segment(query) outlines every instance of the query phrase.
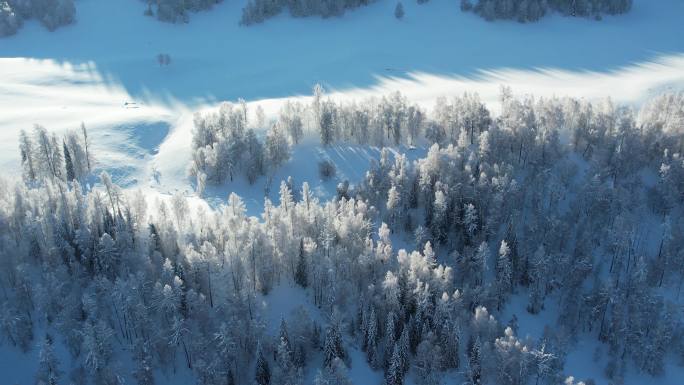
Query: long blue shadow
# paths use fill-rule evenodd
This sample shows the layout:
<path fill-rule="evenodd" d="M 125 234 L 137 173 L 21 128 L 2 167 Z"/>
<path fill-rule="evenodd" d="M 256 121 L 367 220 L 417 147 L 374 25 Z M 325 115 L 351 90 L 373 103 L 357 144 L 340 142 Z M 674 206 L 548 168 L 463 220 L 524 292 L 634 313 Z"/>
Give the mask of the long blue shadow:
<path fill-rule="evenodd" d="M 411 72 L 478 77 L 482 71 L 505 68 L 524 69 L 553 68 L 577 71 L 610 71 L 633 63 L 650 61 L 662 54 L 684 53 L 684 25 L 681 21 L 684 2 L 676 0 L 635 0 L 632 13 L 599 21 L 553 15 L 533 24 L 504 21 L 488 22 L 470 13 L 461 13 L 455 1 L 435 0 L 423 5 L 405 3 L 406 17 L 400 22 L 393 17 L 394 2 L 382 1 L 332 19 L 294 19 L 284 14 L 259 25 L 241 28 L 238 23 L 243 2 L 225 1 L 210 11 L 191 15 L 190 23 L 182 25 L 166 24 L 142 15 L 145 5 L 138 0 L 82 0 L 77 3 L 78 23 L 51 33 L 31 21 L 15 36 L 0 40 L 0 57 L 25 57 L 56 60 L 73 64 L 94 63 L 95 70 L 113 85 L 122 85 L 134 99 L 178 100 L 189 105 L 214 100 L 256 99 L 308 94 L 317 82 L 334 89 L 372 86 L 382 76 L 405 77 Z M 156 61 L 157 53 L 168 53 L 173 61 L 167 66 L 159 66 Z"/>

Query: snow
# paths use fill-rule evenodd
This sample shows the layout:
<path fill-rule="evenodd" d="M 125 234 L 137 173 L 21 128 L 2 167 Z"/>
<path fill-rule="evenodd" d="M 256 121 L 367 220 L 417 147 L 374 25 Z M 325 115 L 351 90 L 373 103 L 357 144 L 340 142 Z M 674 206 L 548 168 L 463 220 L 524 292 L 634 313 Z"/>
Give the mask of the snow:
<path fill-rule="evenodd" d="M 546 298 L 543 309 L 539 313 L 534 315 L 529 313 L 526 308 L 529 303 L 529 292 L 526 290 L 521 290 L 509 299 L 499 314 L 495 314 L 495 318 L 505 325 L 513 318 L 513 316 L 517 317 L 518 329 L 516 335 L 522 339 L 529 337 L 535 340 L 539 340 L 543 335 L 546 327 L 554 327 L 556 324 L 556 319 L 558 312 L 557 300 L 550 298 Z"/>
<path fill-rule="evenodd" d="M 314 306 L 304 290 L 299 287 L 283 284 L 276 287 L 267 295 L 262 298 L 261 307 L 268 334 L 273 336 L 277 335 L 282 317 L 286 319 L 301 305 L 307 312 L 311 318 L 325 329 L 327 321 L 318 308 Z M 382 372 L 371 369 L 364 354 L 349 338 L 345 338 L 345 348 L 350 358 L 348 374 L 353 384 L 379 384 L 382 380 Z M 307 364 L 307 373 L 305 373 L 305 383 L 312 383 L 318 369 L 322 367 L 322 358 L 316 355 Z"/>
<path fill-rule="evenodd" d="M 40 329 L 36 331 L 34 344 L 30 348 L 29 352 L 22 352 L 19 348 L 12 346 L 9 341 L 3 341 L 0 347 L 0 370 L 3 374 L 2 384 L 11 385 L 22 385 L 32 383 L 33 375 L 37 371 L 38 367 L 40 347 L 39 343 L 45 335 L 45 331 Z M 59 340 L 54 343 L 54 348 L 55 354 L 60 362 L 60 370 L 65 371 L 66 366 L 65 362 L 68 362 L 69 353 L 65 346 Z"/>
<path fill-rule="evenodd" d="M 607 361 L 607 347 L 599 343 L 594 336 L 587 336 L 576 343 L 572 348 L 566 358 L 565 367 L 565 374 L 574 376 L 578 380 L 594 379 L 597 384 L 609 383 L 610 380 L 605 376 L 604 371 Z M 629 366 L 624 376 L 624 385 L 642 385 L 647 384 L 670 385 L 680 385 L 684 376 L 684 368 L 672 356 L 666 363 L 663 375 L 655 377 L 650 376 L 644 373 L 637 372 L 633 367 Z"/>
<path fill-rule="evenodd" d="M 377 147 L 350 145 L 335 145 L 324 147 L 317 145 L 318 138 L 307 138 L 304 142 L 293 147 L 291 159 L 283 166 L 265 176 L 259 178 L 251 186 L 243 175 L 237 176 L 233 182 L 228 182 L 220 186 L 208 186 L 204 193 L 205 199 L 213 205 L 224 203 L 231 191 L 242 197 L 247 208 L 249 215 L 259 215 L 263 210 L 264 198 L 269 198 L 272 202 L 279 203 L 279 183 L 292 177 L 296 197 L 300 195 L 302 182 L 308 182 L 315 197 L 322 201 L 329 200 L 335 197 L 338 183 L 349 181 L 352 188 L 355 183 L 362 181 L 372 161 L 379 161 L 381 156 L 381 149 Z M 321 179 L 318 169 L 318 163 L 323 160 L 328 160 L 336 164 L 336 175 L 327 180 Z M 409 151 L 403 146 L 390 152 L 393 156 L 399 153 L 405 153 L 410 161 L 425 156 L 427 148 L 419 148 Z"/>
<path fill-rule="evenodd" d="M 92 63 L 108 83 L 122 86 L 136 100 L 154 97 L 191 103 L 197 100 L 233 100 L 239 97 L 251 100 L 308 93 L 315 82 L 322 82 L 331 88 L 368 87 L 376 83 L 376 76 L 400 76 L 415 72 L 439 75 L 480 75 L 481 70 L 550 68 L 574 71 L 609 71 L 632 63 L 647 62 L 660 54 L 682 53 L 684 46 L 681 36 L 681 16 L 684 6 L 680 0 L 636 0 L 632 11 L 625 15 L 605 18 L 601 21 L 555 15 L 528 25 L 505 21 L 490 23 L 471 13 L 462 13 L 454 1 L 435 0 L 423 5 L 407 2 L 405 20 L 397 21 L 393 15 L 395 3 L 382 1 L 348 12 L 341 18 L 322 19 L 317 17 L 293 20 L 285 13 L 260 25 L 241 27 L 238 23 L 245 0 L 221 2 L 210 11 L 191 14 L 189 24 L 167 24 L 142 15 L 147 6 L 139 0 L 79 0 L 77 4 L 77 23 L 51 33 L 35 22 L 28 22 L 19 33 L 0 42 L 3 57 L 21 57 L 56 60 L 63 63 L 82 64 Z M 155 58 L 158 53 L 170 53 L 172 64 L 159 69 Z"/>
<path fill-rule="evenodd" d="M 324 20 L 318 18 L 292 19 L 285 14 L 251 28 L 237 26 L 243 1 L 221 3 L 211 11 L 192 14 L 190 23 L 173 25 L 142 16 L 146 5 L 136 0 L 82 0 L 77 2 L 78 22 L 51 33 L 31 20 L 17 35 L 0 40 L 0 165 L 11 174 L 17 174 L 18 154 L 16 146 L 18 132 L 37 123 L 59 132 L 85 122 L 91 131 L 94 149 L 102 165 L 119 165 L 109 170 L 118 182 L 129 187 L 145 187 L 157 192 L 192 191 L 191 183 L 186 177 L 193 110 L 215 106 L 218 100 L 250 99 L 250 108 L 260 104 L 269 116 L 274 116 L 284 98 L 308 94 L 316 81 L 324 84 L 334 99 L 361 98 L 400 90 L 412 100 L 430 107 L 438 96 L 475 90 L 495 110 L 501 84 L 511 85 L 516 93 L 533 93 L 540 96 L 567 95 L 594 99 L 609 96 L 622 103 L 636 103 L 664 89 L 684 89 L 684 44 L 679 16 L 684 10 L 684 2 L 636 0 L 633 11 L 621 17 L 607 17 L 601 22 L 555 15 L 528 26 L 513 22 L 489 23 L 472 14 L 460 12 L 452 2 L 436 0 L 423 5 L 405 4 L 406 16 L 400 23 L 392 16 L 393 4 L 380 2 L 347 13 L 344 17 Z M 160 52 L 168 52 L 173 60 L 170 66 L 158 67 L 155 57 Z M 289 169 L 301 169 L 298 159 L 296 155 Z M 315 180 L 316 172 L 301 175 Z M 348 172 L 358 178 L 364 171 Z M 323 196 L 335 191 L 327 187 Z M 150 135 L 153 126 L 162 128 Z"/>
<path fill-rule="evenodd" d="M 78 128 L 82 120 L 88 126 L 99 167 L 108 171 L 116 182 L 128 188 L 140 188 L 151 197 L 166 196 L 177 191 L 192 195 L 193 183 L 187 176 L 193 111 L 216 107 L 218 101 L 246 98 L 252 112 L 259 104 L 271 118 L 288 96 L 306 102 L 315 82 L 323 83 L 331 97 L 338 100 L 376 96 L 399 90 L 411 100 L 429 108 L 439 96 L 475 91 L 496 111 L 500 85 L 510 85 L 515 93 L 542 96 L 570 96 L 594 99 L 610 96 L 617 102 L 637 105 L 646 98 L 663 91 L 684 89 L 684 45 L 682 21 L 684 3 L 680 0 L 634 0 L 633 12 L 599 21 L 553 15 L 533 24 L 499 21 L 491 24 L 472 14 L 459 12 L 457 1 L 433 0 L 426 4 L 404 3 L 406 15 L 401 22 L 393 17 L 395 2 L 381 1 L 332 19 L 293 19 L 285 14 L 249 28 L 237 26 L 244 1 L 226 0 L 210 11 L 191 15 L 190 24 L 166 24 L 142 15 L 146 4 L 138 0 L 78 0 L 76 24 L 50 32 L 34 21 L 28 21 L 16 36 L 0 39 L 0 166 L 2 177 L 19 175 L 18 131 L 40 124 L 55 132 Z M 307 180 L 320 200 L 331 198 L 339 181 L 360 182 L 371 160 L 379 158 L 380 149 L 367 146 L 338 145 L 322 148 L 312 134 L 293 149 L 292 159 L 271 175 L 272 185 L 266 193 L 267 176 L 250 185 L 242 178 L 222 186 L 206 188 L 205 199 L 211 205 L 221 204 L 232 190 L 243 197 L 252 216 L 261 211 L 264 195 L 277 202 L 278 183 L 292 175 L 296 186 Z M 324 319 L 300 288 L 279 285 L 261 302 L 270 332 L 275 332 L 281 319 L 302 304 L 316 320 Z M 554 323 L 555 301 L 548 299 L 540 315 L 526 313 L 527 293 L 518 293 L 497 316 L 505 323 L 516 313 L 520 336 L 540 337 L 545 325 Z M 36 367 L 37 347 L 25 354 L 5 344 L 0 347 L 0 368 L 4 384 L 31 384 Z M 589 337 L 578 341 L 566 360 L 566 373 L 607 383 L 602 370 L 606 363 L 593 360 L 597 342 Z M 350 376 L 355 384 L 381 383 L 382 374 L 369 368 L 362 352 L 346 341 L 351 360 Z M 681 384 L 684 368 L 671 361 L 662 379 L 629 372 L 625 384 Z M 317 162 L 328 158 L 336 164 L 338 174 L 330 181 L 319 180 Z M 162 68 L 156 62 L 157 53 L 169 53 L 173 62 Z M 64 366 L 69 356 L 59 341 L 54 344 Z M 425 149 L 400 149 L 414 159 L 424 155 Z M 173 375 L 174 383 L 192 383 L 190 374 Z M 306 379 L 311 380 L 318 365 L 312 364 Z M 172 377 L 157 377 L 169 384 Z"/>
<path fill-rule="evenodd" d="M 300 287 L 286 284 L 282 284 L 273 288 L 268 295 L 263 296 L 261 300 L 261 309 L 264 320 L 267 326 L 267 332 L 271 335 L 277 335 L 280 325 L 281 319 L 287 319 L 298 307 L 303 306 L 311 318 L 318 323 L 324 325 L 326 322 L 321 315 L 319 310 L 309 299 L 305 290 Z"/>
<path fill-rule="evenodd" d="M 350 365 L 348 373 L 349 378 L 353 384 L 381 384 L 383 379 L 382 372 L 373 370 L 367 362 L 365 353 L 356 347 L 352 346 L 347 346 L 347 352 L 350 357 Z"/>

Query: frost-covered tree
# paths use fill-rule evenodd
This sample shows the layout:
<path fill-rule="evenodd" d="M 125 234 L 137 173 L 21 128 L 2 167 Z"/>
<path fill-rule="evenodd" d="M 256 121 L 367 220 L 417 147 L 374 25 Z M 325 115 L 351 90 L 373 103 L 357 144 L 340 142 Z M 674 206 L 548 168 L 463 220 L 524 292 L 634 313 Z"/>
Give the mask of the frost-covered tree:
<path fill-rule="evenodd" d="M 138 385 L 154 385 L 155 383 L 154 378 L 152 353 L 147 342 L 143 341 L 142 339 L 138 339 L 135 344 L 134 357 L 135 368 L 133 372 L 133 376 Z"/>
<path fill-rule="evenodd" d="M 36 383 L 40 385 L 58 385 L 61 373 L 59 369 L 59 362 L 54 351 L 52 338 L 48 333 L 42 343 L 39 353 L 38 371 L 36 375 Z"/>
<path fill-rule="evenodd" d="M 512 0 L 478 0 L 473 7 L 469 0 L 463 0 L 461 4 L 461 11 L 467 11 L 472 10 L 487 20 L 491 21 L 497 19 L 513 19 L 523 23 L 536 21 L 552 11 L 556 11 L 569 16 L 593 17 L 600 20 L 600 14 L 607 14 L 614 15 L 628 12 L 632 5 L 632 0 L 524 0 L 520 1 Z"/>
<path fill-rule="evenodd" d="M 277 169 L 289 159 L 290 155 L 290 149 L 288 141 L 283 130 L 276 125 L 273 125 L 267 134 L 265 145 L 267 164 L 273 169 Z"/>
<path fill-rule="evenodd" d="M 257 23 L 261 23 L 267 19 L 279 14 L 285 9 L 289 9 L 291 15 L 295 17 L 320 16 L 325 18 L 329 17 L 342 15 L 346 9 L 351 9 L 368 4 L 368 2 L 355 0 L 349 1 L 323 0 L 304 1 L 300 0 L 293 1 L 271 0 L 250 0 L 243 9 L 240 24 L 246 26 Z"/>
<path fill-rule="evenodd" d="M 0 2 L 0 37 L 7 36 L 15 34 L 22 24 L 21 18 L 16 14 L 14 10 L 11 6 L 7 1 L 2 1 L 4 2 Z"/>
<path fill-rule="evenodd" d="M 106 172 L 99 182 L 84 188 L 76 177 L 78 166 L 89 171 L 84 136 L 55 137 L 45 129 L 20 135 L 19 153 L 25 178 L 0 183 L 0 333 L 8 348 L 27 351 L 37 343 L 33 331 L 45 327 L 73 356 L 74 376 L 96 383 L 115 383 L 118 368 L 132 361 L 133 380 L 149 385 L 158 371 L 170 373 L 182 362 L 202 384 L 300 383 L 312 362 L 324 362 L 317 384 L 349 383 L 344 362 L 349 343 L 358 343 L 373 367 L 383 370 L 388 383 L 401 383 L 405 378 L 430 383 L 446 371 L 462 373 L 467 384 L 562 383 L 563 360 L 574 338 L 597 338 L 596 361 L 606 362 L 606 375 L 619 382 L 630 364 L 647 376 L 663 374 L 668 356 L 679 354 L 683 333 L 676 296 L 684 276 L 681 209 L 682 174 L 680 118 L 684 97 L 657 97 L 638 112 L 570 98 L 518 98 L 506 90 L 502 94 L 502 111 L 485 124 L 479 123 L 475 96 L 446 99 L 426 117 L 425 126 L 440 126 L 441 139 L 423 157 L 411 162 L 384 149 L 364 180 L 341 188 L 339 196 L 321 202 L 305 182 L 299 190 L 290 178 L 281 184 L 279 204 L 265 200 L 261 215 L 249 216 L 242 199 L 232 193 L 224 205 L 193 209 L 181 193 L 151 203 L 141 194 L 118 186 Z M 198 117 L 192 139 L 199 172 L 220 172 L 225 179 L 244 170 L 250 152 L 245 104 L 235 104 Z M 407 103 L 395 95 L 365 106 L 336 102 L 335 140 L 354 142 L 362 134 L 383 144 L 407 137 Z M 515 292 L 529 296 L 528 312 L 540 312 L 551 298 L 556 306 L 547 308 L 549 325 L 539 339 L 516 337 L 517 321 L 497 321 L 500 312 Z M 270 292 L 297 284 L 305 302 L 273 329 L 264 311 L 275 297 Z M 395 250 L 398 240 L 414 234 L 409 218 L 418 224 L 415 250 Z M 394 202 L 392 189 L 399 195 L 397 225 L 382 223 Z M 304 107 L 303 123 L 316 127 L 314 111 L 328 101 Z M 569 142 L 551 139 L 560 130 Z M 469 236 L 468 222 L 477 223 Z"/>
<path fill-rule="evenodd" d="M 511 257 L 511 251 L 506 241 L 501 241 L 498 256 L 496 268 L 497 296 L 498 294 L 498 308 L 506 300 L 505 297 L 510 293 L 512 285 L 512 271 L 510 255 Z"/>
<path fill-rule="evenodd" d="M 347 369 L 344 363 L 340 358 L 335 358 L 331 365 L 324 367 L 323 370 L 319 370 L 314 379 L 314 385 L 352 385 L 352 382 L 349 378 Z"/>
<path fill-rule="evenodd" d="M 333 324 L 328 327 L 326 333 L 324 347 L 323 346 L 324 365 L 327 367 L 332 365 L 334 360 L 337 358 L 344 361 L 346 358 L 346 352 L 343 346 L 338 324 Z"/>
<path fill-rule="evenodd" d="M 59 27 L 73 23 L 76 17 L 76 11 L 73 0 L 6 0 L 0 2 L 0 37 L 14 34 L 22 24 L 22 20 L 27 19 L 35 19 L 39 21 L 47 28 L 52 31 Z"/>
<path fill-rule="evenodd" d="M 255 377 L 255 382 L 259 385 L 269 385 L 271 382 L 271 375 L 268 362 L 264 356 L 261 344 L 259 343 L 257 346 L 256 356 Z"/>

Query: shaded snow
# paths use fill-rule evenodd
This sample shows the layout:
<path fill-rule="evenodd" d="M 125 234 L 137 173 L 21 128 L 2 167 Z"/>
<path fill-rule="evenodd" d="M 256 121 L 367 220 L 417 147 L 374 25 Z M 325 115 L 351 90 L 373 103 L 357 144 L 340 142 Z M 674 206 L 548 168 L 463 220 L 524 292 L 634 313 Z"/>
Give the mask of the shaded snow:
<path fill-rule="evenodd" d="M 193 110 L 215 107 L 218 100 L 248 99 L 251 110 L 260 104 L 270 118 L 274 116 L 285 97 L 309 94 L 314 83 L 322 82 L 334 99 L 361 98 L 400 90 L 411 100 L 429 108 L 439 96 L 475 91 L 496 111 L 500 84 L 510 85 L 516 94 L 533 93 L 538 96 L 572 96 L 593 99 L 611 96 L 616 102 L 636 104 L 659 92 L 684 88 L 684 46 L 682 20 L 684 4 L 681 0 L 635 0 L 633 12 L 619 17 L 604 17 L 603 22 L 555 15 L 530 25 L 503 21 L 491 24 L 472 14 L 461 13 L 455 1 L 433 0 L 426 4 L 405 3 L 406 18 L 399 23 L 393 16 L 394 2 L 379 2 L 331 19 L 291 19 L 286 14 L 247 29 L 237 24 L 244 1 L 225 1 L 212 11 L 192 14 L 190 24 L 169 25 L 141 15 L 146 5 L 138 0 L 80 0 L 76 3 L 78 22 L 51 33 L 31 20 L 13 37 L 0 39 L 0 165 L 2 176 L 19 175 L 17 141 L 19 131 L 40 123 L 55 132 L 78 128 L 82 120 L 88 125 L 99 166 L 108 170 L 116 182 L 130 188 L 142 188 L 152 198 L 180 191 L 192 195 L 193 185 L 185 173 L 189 163 Z M 323 149 L 311 138 L 294 148 L 291 161 L 271 175 L 272 185 L 266 194 L 267 176 L 250 186 L 244 178 L 206 191 L 209 204 L 220 204 L 232 190 L 244 197 L 251 215 L 260 213 L 264 195 L 277 202 L 279 182 L 292 175 L 297 188 L 307 180 L 318 197 L 325 200 L 333 196 L 339 181 L 360 182 L 371 159 L 379 159 L 379 148 L 338 145 Z M 302 305 L 315 320 L 324 320 L 302 289 L 281 285 L 261 300 L 269 332 L 276 332 L 280 319 Z M 522 292 L 514 296 L 497 317 L 504 323 L 517 314 L 520 336 L 540 337 L 545 325 L 554 323 L 555 303 L 547 298 L 546 309 L 536 316 L 526 312 L 527 294 Z M 0 370 L 3 384 L 32 384 L 36 366 L 37 348 L 24 355 L 5 343 L 0 348 Z M 593 360 L 597 343 L 589 338 L 580 340 L 567 357 L 566 372 L 580 379 L 593 378 L 600 384 L 608 381 L 601 375 L 605 362 Z M 363 353 L 345 340 L 351 359 L 349 374 L 355 384 L 380 384 L 382 373 L 370 370 Z M 671 361 L 665 376 L 657 379 L 631 372 L 625 384 L 681 385 L 684 369 Z M 337 176 L 328 182 L 319 179 L 317 165 L 319 159 L 330 159 L 337 165 Z M 154 57 L 159 53 L 170 53 L 172 65 L 159 68 Z M 190 373 L 173 376 L 174 383 L 193 383 Z M 309 384 L 321 362 L 312 362 L 306 375 Z M 65 366 L 68 354 L 59 343 L 55 346 Z M 159 373 L 157 382 L 171 383 L 171 378 Z M 409 158 L 424 156 L 425 149 L 417 149 Z M 407 246 L 398 239 L 394 249 Z M 205 205 L 204 201 L 194 198 L 192 204 Z"/>
<path fill-rule="evenodd" d="M 410 100 L 431 107 L 437 97 L 475 90 L 496 111 L 500 84 L 510 85 L 516 93 L 533 93 L 539 96 L 566 95 L 596 99 L 611 95 L 617 102 L 636 103 L 659 91 L 684 88 L 684 43 L 679 15 L 684 14 L 684 2 L 636 0 L 633 11 L 624 16 L 604 18 L 603 22 L 555 15 L 529 25 L 503 21 L 491 24 L 472 14 L 460 12 L 452 1 L 435 0 L 423 5 L 406 3 L 406 18 L 399 23 L 393 16 L 393 2 L 379 2 L 347 13 L 344 17 L 323 20 L 318 18 L 292 19 L 285 14 L 251 28 L 237 26 L 243 1 L 224 1 L 212 10 L 191 15 L 190 24 L 167 24 L 142 15 L 146 4 L 137 0 L 82 0 L 77 2 L 78 22 L 51 33 L 30 20 L 17 35 L 0 40 L 0 163 L 8 175 L 18 173 L 17 134 L 37 123 L 58 132 L 87 123 L 101 165 L 118 165 L 111 170 L 118 182 L 131 187 L 150 187 L 159 192 L 192 191 L 186 175 L 194 110 L 243 97 L 253 101 L 251 108 L 261 105 L 269 116 L 274 116 L 285 97 L 309 94 L 314 83 L 322 81 L 334 99 L 360 98 L 401 90 Z M 172 64 L 159 68 L 155 58 L 159 52 L 170 53 Z M 353 164 L 344 177 L 352 181 L 364 173 Z M 315 180 L 315 172 L 305 175 Z"/>

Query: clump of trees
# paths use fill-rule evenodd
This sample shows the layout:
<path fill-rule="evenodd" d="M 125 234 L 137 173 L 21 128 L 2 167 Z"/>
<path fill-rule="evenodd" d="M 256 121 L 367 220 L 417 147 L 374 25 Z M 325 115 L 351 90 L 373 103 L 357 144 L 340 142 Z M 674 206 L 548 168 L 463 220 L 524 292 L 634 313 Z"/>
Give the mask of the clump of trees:
<path fill-rule="evenodd" d="M 23 20 L 32 19 L 36 19 L 47 28 L 52 31 L 61 26 L 73 23 L 75 19 L 76 12 L 73 0 L 2 0 L 0 3 L 0 37 L 15 34 L 23 23 Z"/>
<path fill-rule="evenodd" d="M 439 98 L 434 108 L 433 116 L 429 119 L 427 112 L 417 104 L 409 103 L 406 97 L 397 92 L 379 98 L 375 97 L 360 101 L 337 102 L 326 97 L 321 87 L 317 85 L 310 105 L 301 107 L 293 112 L 303 122 L 310 122 L 311 131 L 318 132 L 321 144 L 326 146 L 341 142 L 375 146 L 402 145 L 412 146 L 426 141 L 439 144 L 456 143 L 461 139 L 472 144 L 477 136 L 488 128 L 491 123 L 490 112 L 480 100 L 477 94 L 465 92 L 462 96 L 450 98 Z"/>
<path fill-rule="evenodd" d="M 22 20 L 16 13 L 12 7 L 5 1 L 0 2 L 0 37 L 7 36 L 15 34 L 17 30 L 21 27 Z"/>
<path fill-rule="evenodd" d="M 529 298 L 527 311 L 536 315 L 548 301 L 556 301 L 560 307 L 558 325 L 573 335 L 588 332 L 608 346 L 607 377 L 619 381 L 627 364 L 654 375 L 662 372 L 668 345 L 679 339 L 673 330 L 681 330 L 681 314 L 672 315 L 674 303 L 666 299 L 662 288 L 670 281 L 669 291 L 679 292 L 684 273 L 679 244 L 672 249 L 672 217 L 681 231 L 684 187 L 680 182 L 684 165 L 680 154 L 684 132 L 680 123 L 684 117 L 682 93 L 664 95 L 646 104 L 638 114 L 629 108 L 615 106 L 609 101 L 594 103 L 572 99 L 517 99 L 506 89 L 502 94 L 502 113 L 470 144 L 467 126 L 456 127 L 462 140 L 444 147 L 434 144 L 425 158 L 410 164 L 401 156 L 392 161 L 387 155 L 367 173 L 366 181 L 355 192 L 381 211 L 383 217 L 393 228 L 414 231 L 417 246 L 428 242 L 444 251 L 444 257 L 453 262 L 455 286 L 459 288 L 459 303 L 470 309 L 482 306 L 494 310 L 502 309 L 512 294 L 524 292 Z M 553 336 L 544 336 L 538 351 L 525 350 L 526 342 L 516 340 L 511 329 L 491 345 L 469 341 L 469 352 L 474 350 L 469 375 L 473 384 L 493 375 L 497 383 L 525 383 L 533 366 L 541 378 L 554 371 L 564 355 Z M 501 357 L 497 365 L 487 366 L 482 351 Z M 658 177 L 654 186 L 643 182 L 644 173 Z M 644 221 L 656 221 L 658 230 L 651 235 Z M 512 368 L 527 364 L 523 379 L 520 372 L 511 376 Z M 578 170 L 578 163 L 587 168 L 583 173 Z M 649 237 L 651 246 L 640 243 Z M 529 359 L 542 360 L 531 365 Z"/>
<path fill-rule="evenodd" d="M 217 112 L 195 115 L 192 145 L 192 163 L 190 167 L 190 176 L 197 178 L 198 191 L 202 192 L 206 184 L 220 184 L 227 180 L 232 181 L 237 175 L 244 174 L 250 183 L 254 183 L 258 177 L 266 174 L 268 170 L 275 170 L 290 158 L 290 143 L 296 143 L 301 137 L 301 122 L 294 118 L 288 119 L 291 109 L 296 108 L 291 104 L 284 107 L 280 120 L 272 125 L 263 139 L 258 137 L 254 127 L 249 126 L 247 106 L 243 101 L 238 104 L 223 103 Z M 264 124 L 263 119 L 258 112 L 257 125 Z"/>
<path fill-rule="evenodd" d="M 351 9 L 370 4 L 373 0 L 249 0 L 243 9 L 240 24 L 243 25 L 249 25 L 263 22 L 267 19 L 279 14 L 285 10 L 289 10 L 290 14 L 295 17 L 299 17 L 320 16 L 325 18 L 343 15 L 346 10 Z"/>
<path fill-rule="evenodd" d="M 324 159 L 326 160 L 319 161 L 318 165 L 319 175 L 322 179 L 327 180 L 335 176 L 336 172 L 336 168 L 334 163 L 328 159 Z"/>
<path fill-rule="evenodd" d="M 156 17 L 161 21 L 174 23 L 179 22 L 189 22 L 189 12 L 197 12 L 210 9 L 222 0 L 143 0 L 147 2 L 147 8 L 144 15 L 152 16 L 156 14 Z"/>
<path fill-rule="evenodd" d="M 88 137 L 85 125 L 81 124 L 79 131 L 69 130 L 61 139 L 54 133 L 50 134 L 45 128 L 39 125 L 35 126 L 31 136 L 23 129 L 20 133 L 19 143 L 24 182 L 28 184 L 37 183 L 45 179 L 54 180 L 59 180 L 64 182 L 79 181 L 83 182 L 91 171 L 92 159 L 88 149 Z"/>
<path fill-rule="evenodd" d="M 461 117 L 487 114 L 442 114 L 462 104 L 441 101 L 429 119 L 445 142 L 434 143 L 425 157 L 410 163 L 404 155 L 391 157 L 386 149 L 360 185 L 329 201 L 318 201 L 305 181 L 295 194 L 293 183 L 281 183 L 278 203 L 266 199 L 260 217 L 248 217 L 243 200 L 233 193 L 222 206 L 192 210 L 182 194 L 151 202 L 139 192 L 121 190 L 105 172 L 100 175 L 101 185 L 84 192 L 78 180 L 60 177 L 66 170 L 53 137 L 37 129 L 34 139 L 19 145 L 25 170 L 33 169 L 36 176 L 13 183 L 0 179 L 0 333 L 8 344 L 24 351 L 37 344 L 41 350 L 36 379 L 57 382 L 68 376 L 95 383 L 116 383 L 119 362 L 133 362 L 133 379 L 139 384 L 152 385 L 159 370 L 172 372 L 182 365 L 203 384 L 302 384 L 307 370 L 316 369 L 315 384 L 349 384 L 350 347 L 358 347 L 370 367 L 383 373 L 383 384 L 403 385 L 409 375 L 420 385 L 439 384 L 447 373 L 460 383 L 509 385 L 575 383 L 562 369 L 570 344 L 576 338 L 595 338 L 607 356 L 606 375 L 618 384 L 629 365 L 655 377 L 663 372 L 668 356 L 681 356 L 684 331 L 682 308 L 674 301 L 684 279 L 684 227 L 683 94 L 669 94 L 655 99 L 637 111 L 605 101 L 595 103 L 569 98 L 519 98 L 503 89 L 501 114 L 489 114 L 489 123 L 480 127 Z M 220 113 L 198 116 L 196 140 L 214 145 L 237 133 L 246 122 L 244 105 L 224 105 Z M 519 337 L 517 319 L 501 319 L 513 296 L 526 296 L 528 304 L 517 310 L 537 314 L 553 303 L 558 312 L 538 339 Z M 301 293 L 306 302 L 284 315 L 278 326 L 268 328 L 260 305 L 285 284 Z M 61 366 L 52 348 L 57 339 L 67 348 L 71 365 Z M 415 237 L 415 245 L 399 250 L 392 233 Z"/>
<path fill-rule="evenodd" d="M 632 5 L 632 0 L 475 0 L 461 0 L 461 11 L 472 11 L 489 21 L 497 19 L 510 19 L 522 22 L 533 22 L 540 19 L 550 12 L 555 11 L 567 16 L 592 17 L 599 19 L 603 14 L 614 15 L 629 12 Z"/>

